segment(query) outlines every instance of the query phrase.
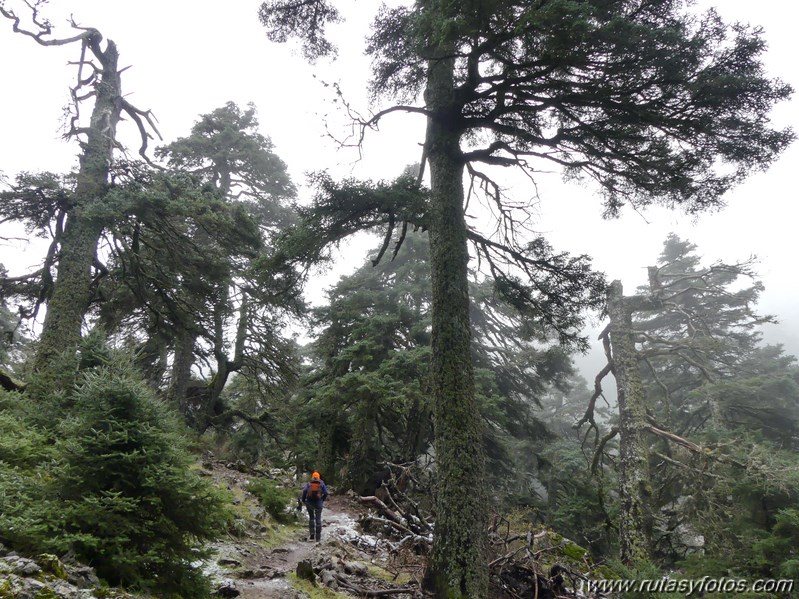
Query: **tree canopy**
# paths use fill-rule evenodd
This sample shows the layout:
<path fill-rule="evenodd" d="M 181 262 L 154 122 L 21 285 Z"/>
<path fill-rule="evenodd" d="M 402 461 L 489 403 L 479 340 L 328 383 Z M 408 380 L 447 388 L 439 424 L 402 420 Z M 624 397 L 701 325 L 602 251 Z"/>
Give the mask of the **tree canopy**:
<path fill-rule="evenodd" d="M 407 536 L 390 546 L 395 559 L 413 554 L 422 592 L 442 598 L 565 594 L 566 575 L 587 583 L 595 575 L 650 579 L 661 570 L 688 576 L 793 577 L 797 576 L 799 375 L 795 358 L 763 342 L 760 326 L 774 321 L 755 307 L 763 290 L 752 261 L 705 264 L 693 244 L 672 234 L 635 293 L 596 271 L 589 255 L 571 255 L 550 244 L 536 215 L 537 177 L 552 168 L 599 193 L 606 218 L 658 204 L 694 213 L 720 208 L 733 185 L 773 162 L 795 135 L 770 123 L 771 109 L 793 91 L 763 69 L 765 41 L 759 28 L 723 21 L 713 9 L 700 13 L 689 0 L 422 0 L 378 9 L 364 48 L 373 66 L 362 78 L 374 111 L 361 113 L 333 83 L 359 144 L 388 117 L 425 118 L 420 161 L 392 181 L 337 179 L 324 171 L 310 174 L 308 198 L 302 197 L 251 105 L 229 102 L 199 117 L 189 132 L 148 154 L 157 121 L 123 94 L 118 47 L 95 29 L 78 25 L 65 37 L 40 13 L 46 1 L 24 2 L 26 19 L 0 0 L 0 14 L 14 32 L 41 46 L 72 46 L 76 76 L 66 116 L 66 137 L 77 142 L 77 169 L 67 173 L 22 172 L 0 184 L 0 225 L 11 222 L 47 242 L 40 266 L 15 277 L 0 266 L 0 538 L 22 553 L 67 552 L 90 562 L 106 582 L 191 597 L 209 595 L 197 562 L 209 542 L 254 516 L 261 536 L 270 520 L 286 521 L 289 490 L 305 470 L 323 470 L 333 493 L 349 489 L 388 519 L 367 515 L 361 523 Z M 271 41 L 300 38 L 305 58 L 314 61 L 337 53 L 326 34 L 346 13 L 338 0 L 265 0 L 258 15 Z M 356 271 L 330 287 L 323 304 L 307 309 L 302 287 L 347 236 L 373 231 L 383 239 Z M 608 361 L 590 391 L 574 370 L 572 354 L 587 347 L 586 323 L 597 311 L 611 322 L 600 335 Z M 220 483 L 221 461 L 262 480 L 244 486 L 266 509 L 253 511 L 194 472 L 197 462 Z M 141 160 L 129 157 L 116 135 L 126 119 L 139 132 Z M 507 168 L 530 179 L 530 193 L 507 191 Z M 603 405 L 602 379 L 612 373 L 618 396 Z"/>
<path fill-rule="evenodd" d="M 530 174 L 540 163 L 561 165 L 565 175 L 588 177 L 598 184 L 608 216 L 617 214 L 624 203 L 640 208 L 656 201 L 694 211 L 721 205 L 723 193 L 753 170 L 766 167 L 793 138 L 792 131 L 772 129 L 767 118 L 774 103 L 791 95 L 790 86 L 767 77 L 760 62 L 764 44 L 759 31 L 739 25 L 728 26 L 712 11 L 696 17 L 680 1 L 654 2 L 623 0 L 519 2 L 511 0 L 454 3 L 443 0 L 419 0 L 411 6 L 380 9 L 366 47 L 374 62 L 369 84 L 376 100 L 400 98 L 410 103 L 390 105 L 359 123 L 364 130 L 392 112 L 418 113 L 427 117 L 423 162 L 430 170 L 429 221 L 433 294 L 432 325 L 433 388 L 437 451 L 444 476 L 441 496 L 451 496 L 464 487 L 475 491 L 455 508 L 439 504 L 440 518 L 425 584 L 441 597 L 486 595 L 484 522 L 483 457 L 473 451 L 481 439 L 470 354 L 467 229 L 463 214 L 467 196 L 462 178 L 465 170 L 498 206 L 497 243 L 483 243 L 480 254 L 495 268 L 495 253 L 524 271 L 521 278 L 500 275 L 523 300 L 536 296 L 538 290 L 526 280 L 542 267 L 520 238 L 519 213 L 510 209 L 493 177 L 479 166 L 519 166 Z M 324 26 L 340 16 L 331 0 L 269 0 L 261 5 L 260 18 L 274 40 L 300 37 L 307 57 L 314 58 L 333 50 L 324 37 Z M 475 530 L 463 531 L 464 521 L 475 522 Z"/>

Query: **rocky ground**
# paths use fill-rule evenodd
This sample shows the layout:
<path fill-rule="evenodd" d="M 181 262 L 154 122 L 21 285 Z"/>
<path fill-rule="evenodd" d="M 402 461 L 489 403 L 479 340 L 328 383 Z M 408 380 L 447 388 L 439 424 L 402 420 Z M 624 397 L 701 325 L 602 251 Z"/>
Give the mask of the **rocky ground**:
<path fill-rule="evenodd" d="M 359 532 L 357 520 L 364 509 L 348 497 L 331 494 L 323 512 L 322 540 L 318 543 L 308 541 L 307 515 L 305 511 L 295 514 L 295 523 L 287 525 L 263 525 L 264 518 L 254 497 L 243 491 L 251 474 L 216 463 L 205 462 L 204 467 L 216 480 L 234 493 L 240 514 L 248 514 L 255 519 L 249 523 L 250 531 L 240 538 L 233 538 L 214 544 L 216 556 L 208 563 L 206 571 L 214 580 L 218 595 L 246 599 L 289 599 L 326 597 L 377 596 L 415 597 L 414 586 L 407 573 L 390 572 L 388 548 L 379 538 Z M 290 488 L 295 484 L 299 494 L 300 483 L 284 478 L 283 483 Z"/>
<path fill-rule="evenodd" d="M 205 459 L 200 470 L 233 493 L 237 518 L 236 532 L 213 544 L 214 555 L 203 563 L 203 570 L 212 578 L 215 596 L 248 599 L 306 599 L 392 596 L 401 599 L 418 597 L 412 567 L 403 571 L 397 570 L 387 544 L 377 537 L 360 532 L 357 520 L 364 509 L 349 498 L 332 495 L 324 509 L 322 541 L 318 543 L 307 541 L 307 516 L 305 512 L 296 515 L 293 524 L 276 524 L 262 509 L 254 496 L 246 491 L 247 482 L 259 474 L 273 476 L 291 488 L 300 484 L 279 472 L 255 473 L 237 465 Z M 102 588 L 92 569 L 65 556 L 42 555 L 33 558 L 20 556 L 0 545 L 0 599 L 140 599 L 144 597 L 115 589 Z"/>

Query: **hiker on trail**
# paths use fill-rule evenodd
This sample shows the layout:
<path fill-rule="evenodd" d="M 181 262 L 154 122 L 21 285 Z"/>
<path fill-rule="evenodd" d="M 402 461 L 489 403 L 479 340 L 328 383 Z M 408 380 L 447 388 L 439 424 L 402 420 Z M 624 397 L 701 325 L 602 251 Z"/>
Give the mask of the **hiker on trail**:
<path fill-rule="evenodd" d="M 323 508 L 323 502 L 328 498 L 328 490 L 319 473 L 314 471 L 310 480 L 305 485 L 302 492 L 301 500 L 306 506 L 309 516 L 309 541 L 315 541 L 319 542 L 321 538 L 321 516 Z"/>

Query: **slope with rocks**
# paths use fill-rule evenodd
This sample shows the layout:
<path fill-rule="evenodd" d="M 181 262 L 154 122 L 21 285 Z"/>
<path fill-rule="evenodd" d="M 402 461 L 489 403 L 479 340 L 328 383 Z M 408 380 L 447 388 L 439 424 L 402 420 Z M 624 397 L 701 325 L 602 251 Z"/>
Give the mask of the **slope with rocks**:
<path fill-rule="evenodd" d="M 308 541 L 306 512 L 294 512 L 289 524 L 276 523 L 247 489 L 250 481 L 264 475 L 289 488 L 299 490 L 301 484 L 285 472 L 252 470 L 239 463 L 224 463 L 207 455 L 200 464 L 200 473 L 229 491 L 233 498 L 235 520 L 227 536 L 211 544 L 212 555 L 201 567 L 211 580 L 214 596 L 248 599 L 324 599 L 391 596 L 401 599 L 420 596 L 398 582 L 408 582 L 408 575 L 392 575 L 383 567 L 388 561 L 387 546 L 376 537 L 358 532 L 358 518 L 365 510 L 348 497 L 331 495 L 324 508 L 322 541 L 318 543 Z M 0 544 L 0 599 L 150 599 L 149 595 L 136 594 L 103 586 L 90 566 L 75 562 L 70 555 L 21 556 Z"/>

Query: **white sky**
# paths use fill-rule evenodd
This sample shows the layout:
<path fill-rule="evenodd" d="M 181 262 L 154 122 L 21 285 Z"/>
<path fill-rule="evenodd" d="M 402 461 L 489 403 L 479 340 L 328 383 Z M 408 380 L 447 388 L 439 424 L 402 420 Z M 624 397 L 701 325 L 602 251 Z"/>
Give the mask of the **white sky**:
<path fill-rule="evenodd" d="M 133 105 L 155 111 L 165 142 L 187 134 L 197 117 L 231 100 L 243 105 L 253 101 L 258 109 L 262 132 L 271 137 L 296 183 L 302 184 L 305 172 L 328 168 L 333 175 L 391 179 L 408 164 L 419 161 L 424 122 L 418 115 L 394 115 L 383 121 L 380 131 L 368 136 L 361 161 L 355 150 L 339 150 L 325 135 L 324 116 L 330 115 L 332 132 L 344 136 L 344 118 L 319 80 L 338 81 L 354 105 L 367 109 L 363 95 L 370 62 L 360 54 L 376 2 L 349 0 L 342 10 L 348 22 L 332 31 L 341 48 L 339 60 L 310 67 L 292 48 L 269 43 L 257 18 L 258 0 L 236 0 L 222 4 L 195 0 L 74 0 L 70 2 L 52 0 L 47 12 L 56 26 L 66 25 L 62 10 L 71 10 L 78 24 L 94 26 L 119 45 L 122 66 L 133 65 L 123 76 L 123 87 Z M 696 243 L 707 260 L 736 261 L 756 255 L 762 260 L 758 269 L 767 288 L 761 299 L 761 311 L 778 315 L 782 325 L 766 329 L 767 340 L 786 343 L 791 353 L 799 353 L 799 282 L 796 271 L 799 210 L 794 183 L 799 165 L 799 145 L 794 144 L 767 173 L 756 175 L 729 195 L 729 206 L 720 213 L 704 215 L 695 220 L 659 208 L 644 215 L 628 214 L 616 221 L 602 221 L 600 202 L 590 187 L 562 184 L 556 175 L 540 177 L 539 231 L 545 233 L 556 249 L 593 255 L 597 266 L 612 279 L 621 278 L 629 291 L 644 281 L 645 267 L 655 261 L 667 233 L 672 230 Z M 4 89 L 0 98 L 0 171 L 9 177 L 22 170 L 65 172 L 76 164 L 77 145 L 60 140 L 61 110 L 69 102 L 68 86 L 74 82 L 75 70 L 66 63 L 78 59 L 77 47 L 44 48 L 11 31 L 11 22 L 0 21 L 0 78 Z M 724 18 L 763 26 L 770 47 L 765 61 L 770 72 L 799 88 L 799 37 L 785 0 L 719 0 L 699 3 L 702 7 L 715 4 Z M 31 244 L 22 253 L 6 244 L 0 246 L 0 261 L 15 273 L 41 259 Z M 775 109 L 774 122 L 799 129 L 799 97 Z M 345 252 L 346 269 L 360 265 L 364 259 L 363 244 L 352 244 Z M 120 126 L 122 140 L 138 148 L 132 123 Z M 512 191 L 519 197 L 532 196 L 532 189 L 519 186 Z M 333 275 L 318 280 L 317 287 L 334 282 Z M 8 7 L 19 7 L 15 0 L 5 0 Z"/>

